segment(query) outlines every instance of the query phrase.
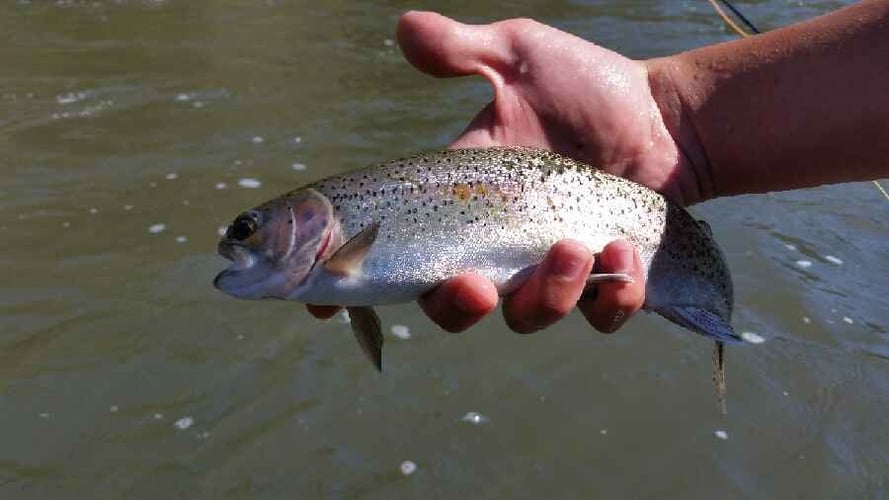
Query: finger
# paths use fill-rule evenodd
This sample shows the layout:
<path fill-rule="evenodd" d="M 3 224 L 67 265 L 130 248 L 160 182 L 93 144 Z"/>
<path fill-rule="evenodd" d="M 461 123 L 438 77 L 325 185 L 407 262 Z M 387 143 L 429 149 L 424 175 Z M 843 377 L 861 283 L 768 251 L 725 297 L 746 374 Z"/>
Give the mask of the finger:
<path fill-rule="evenodd" d="M 481 276 L 472 274 L 465 274 L 450 279 L 421 298 L 419 302 L 425 313 L 437 324 L 445 330 L 454 333 L 460 332 L 470 327 L 492 311 L 496 306 L 499 298 L 497 290 L 491 281 Z"/>
<path fill-rule="evenodd" d="M 319 319 L 325 320 L 330 318 L 334 316 L 341 308 L 338 306 L 321 306 L 317 305 L 307 304 L 306 307 L 310 314 Z"/>
<path fill-rule="evenodd" d="M 593 327 L 604 333 L 610 333 L 619 329 L 628 318 L 642 307 L 645 297 L 645 278 L 640 257 L 632 245 L 622 240 L 618 240 L 607 245 L 598 256 L 596 272 L 609 273 L 626 273 L 634 278 L 634 283 L 616 282 L 605 282 L 597 285 L 596 293 L 584 297 L 578 303 L 578 307 Z"/>
<path fill-rule="evenodd" d="M 401 16 L 398 28 L 398 40 L 405 57 L 420 70 L 439 77 L 460 76 L 477 74 L 486 78 L 493 87 L 494 101 L 483 109 L 451 147 L 482 147 L 508 144 L 538 147 L 548 147 L 547 135 L 543 133 L 541 124 L 528 111 L 528 105 L 523 102 L 514 87 L 528 69 L 516 52 L 516 40 L 520 37 L 533 37 L 533 32 L 541 26 L 529 20 L 509 20 L 486 25 L 469 25 L 460 23 L 435 13 L 412 11 Z"/>
<path fill-rule="evenodd" d="M 519 333 L 530 333 L 544 328 L 559 320 L 571 311 L 581 295 L 593 265 L 593 256 L 589 249 L 582 243 L 570 240 L 562 240 L 554 245 L 528 280 L 515 292 L 505 300 L 503 310 L 508 327 Z"/>
<path fill-rule="evenodd" d="M 401 16 L 397 30 L 397 38 L 403 53 L 409 62 L 422 71 L 437 77 L 460 76 L 480 73 L 484 67 L 509 60 L 510 48 L 503 37 L 498 36 L 492 25 L 480 25 L 476 26 L 463 24 L 433 12 L 411 11 Z"/>

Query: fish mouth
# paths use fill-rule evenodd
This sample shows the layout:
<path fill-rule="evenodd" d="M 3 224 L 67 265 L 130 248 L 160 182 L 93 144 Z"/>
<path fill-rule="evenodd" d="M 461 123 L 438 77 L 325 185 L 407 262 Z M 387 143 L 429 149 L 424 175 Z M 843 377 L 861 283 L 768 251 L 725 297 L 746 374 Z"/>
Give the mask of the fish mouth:
<path fill-rule="evenodd" d="M 230 266 L 219 273 L 214 279 L 213 283 L 214 287 L 230 295 L 243 298 L 256 298 L 251 286 L 255 280 L 251 271 L 256 262 L 250 251 L 241 244 L 225 239 L 218 244 L 218 253 L 223 257 L 232 262 Z"/>
<path fill-rule="evenodd" d="M 243 299 L 286 298 L 301 284 L 311 270 L 311 263 L 296 259 L 290 259 L 287 266 L 278 261 L 274 262 L 256 255 L 247 247 L 237 242 L 222 240 L 217 247 L 220 255 L 232 262 L 230 266 L 219 273 L 213 280 L 214 287 L 230 296 Z"/>
<path fill-rule="evenodd" d="M 240 270 L 252 267 L 255 261 L 250 252 L 244 245 L 226 239 L 219 242 L 217 250 L 220 255 L 233 263 L 229 270 Z"/>

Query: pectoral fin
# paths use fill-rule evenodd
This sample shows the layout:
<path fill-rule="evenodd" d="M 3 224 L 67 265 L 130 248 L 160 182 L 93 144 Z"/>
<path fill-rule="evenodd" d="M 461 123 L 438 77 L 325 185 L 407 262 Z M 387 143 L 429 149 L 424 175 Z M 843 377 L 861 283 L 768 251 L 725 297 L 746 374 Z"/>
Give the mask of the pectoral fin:
<path fill-rule="evenodd" d="M 351 327 L 358 342 L 364 352 L 374 365 L 378 371 L 382 371 L 382 348 L 384 340 L 382 334 L 380 321 L 376 313 L 372 307 L 366 306 L 361 307 L 346 307 L 351 319 Z"/>
<path fill-rule="evenodd" d="M 330 272 L 345 276 L 350 276 L 360 271 L 363 261 L 375 240 L 379 230 L 379 223 L 372 223 L 366 227 L 339 248 L 328 260 L 323 263 L 323 268 Z"/>

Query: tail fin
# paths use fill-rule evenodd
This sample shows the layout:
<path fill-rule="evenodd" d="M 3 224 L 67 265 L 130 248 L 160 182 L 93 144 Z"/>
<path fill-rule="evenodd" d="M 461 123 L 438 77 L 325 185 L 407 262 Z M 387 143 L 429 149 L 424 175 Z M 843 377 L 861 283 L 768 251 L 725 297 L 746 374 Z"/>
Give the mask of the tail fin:
<path fill-rule="evenodd" d="M 653 310 L 671 322 L 717 341 L 729 343 L 738 343 L 743 341 L 740 335 L 735 332 L 731 325 L 715 314 L 699 307 L 670 305 L 654 308 Z"/>

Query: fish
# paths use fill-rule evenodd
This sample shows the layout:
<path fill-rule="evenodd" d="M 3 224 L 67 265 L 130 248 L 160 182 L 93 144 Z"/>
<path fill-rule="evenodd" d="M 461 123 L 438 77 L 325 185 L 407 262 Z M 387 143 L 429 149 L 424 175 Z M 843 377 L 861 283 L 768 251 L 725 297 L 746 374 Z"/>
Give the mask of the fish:
<path fill-rule="evenodd" d="M 554 243 L 567 237 L 582 242 L 594 253 L 616 239 L 625 239 L 638 250 L 646 279 L 644 309 L 715 341 L 717 393 L 724 394 L 724 343 L 742 342 L 732 327 L 733 285 L 725 258 L 706 223 L 695 219 L 685 208 L 649 188 L 549 151 L 524 147 L 488 147 L 425 152 L 324 178 L 279 196 L 237 216 L 217 246 L 220 254 L 233 262 L 214 279 L 215 288 L 242 299 L 276 298 L 311 304 L 346 306 L 357 341 L 377 369 L 381 369 L 383 339 L 379 320 L 372 306 L 414 301 L 453 276 L 470 271 L 489 278 L 503 297 L 520 287 Z M 587 283 L 633 280 L 625 274 L 592 274 Z"/>

